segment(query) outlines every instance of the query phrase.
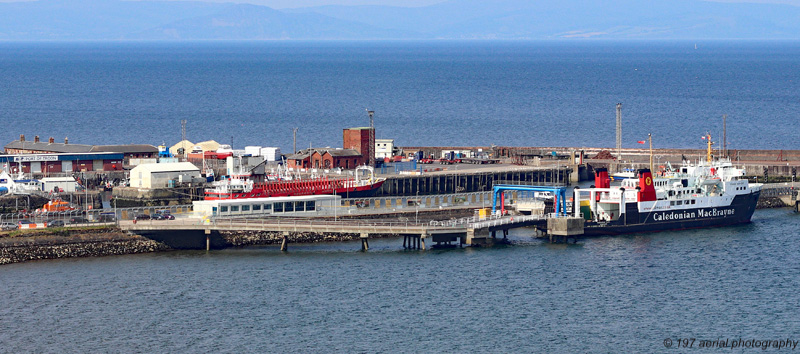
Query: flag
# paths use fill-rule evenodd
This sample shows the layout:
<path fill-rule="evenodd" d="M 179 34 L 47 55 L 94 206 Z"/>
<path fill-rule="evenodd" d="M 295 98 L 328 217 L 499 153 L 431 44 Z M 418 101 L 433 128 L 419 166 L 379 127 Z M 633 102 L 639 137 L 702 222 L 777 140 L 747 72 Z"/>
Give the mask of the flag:
<path fill-rule="evenodd" d="M 637 141 L 637 143 L 641 144 L 645 144 L 645 141 Z"/>
<path fill-rule="evenodd" d="M 704 136 L 703 136 L 700 138 L 704 140 L 707 138 Z"/>

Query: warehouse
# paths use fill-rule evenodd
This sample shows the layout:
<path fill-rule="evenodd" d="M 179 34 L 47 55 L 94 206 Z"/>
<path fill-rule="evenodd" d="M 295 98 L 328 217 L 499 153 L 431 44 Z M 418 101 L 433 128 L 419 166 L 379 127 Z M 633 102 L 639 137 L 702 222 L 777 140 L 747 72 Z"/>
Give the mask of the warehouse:
<path fill-rule="evenodd" d="M 57 175 L 64 173 L 100 171 L 123 171 L 123 153 L 103 152 L 95 153 L 53 153 L 33 154 L 11 155 L 0 155 L 0 169 L 8 171 L 13 174 L 17 174 L 20 170 L 26 174 Z"/>
<path fill-rule="evenodd" d="M 165 188 L 172 187 L 179 183 L 190 182 L 196 178 L 200 178 L 200 170 L 194 164 L 187 162 L 181 162 L 177 163 L 168 163 L 142 164 L 132 169 L 130 175 L 130 187 L 147 188 Z"/>

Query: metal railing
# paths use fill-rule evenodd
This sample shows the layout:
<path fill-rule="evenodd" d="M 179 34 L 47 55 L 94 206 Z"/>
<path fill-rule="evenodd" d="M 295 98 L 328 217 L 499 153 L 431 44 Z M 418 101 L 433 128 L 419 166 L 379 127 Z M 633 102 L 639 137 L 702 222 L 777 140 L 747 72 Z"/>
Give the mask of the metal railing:
<path fill-rule="evenodd" d="M 180 218 L 173 220 L 149 220 L 125 221 L 121 224 L 126 228 L 135 228 L 139 226 L 168 226 L 172 228 L 182 227 L 223 229 L 227 228 L 232 230 L 249 229 L 257 229 L 267 231 L 273 229 L 286 231 L 291 230 L 312 230 L 321 232 L 329 230 L 345 231 L 349 230 L 354 233 L 361 232 L 374 232 L 385 233 L 422 232 L 434 228 L 439 229 L 446 228 L 455 229 L 456 227 L 433 226 L 424 222 L 406 221 L 387 221 L 337 220 L 323 220 L 312 218 L 269 217 L 271 218 L 210 218 L 206 219 L 190 218 Z"/>

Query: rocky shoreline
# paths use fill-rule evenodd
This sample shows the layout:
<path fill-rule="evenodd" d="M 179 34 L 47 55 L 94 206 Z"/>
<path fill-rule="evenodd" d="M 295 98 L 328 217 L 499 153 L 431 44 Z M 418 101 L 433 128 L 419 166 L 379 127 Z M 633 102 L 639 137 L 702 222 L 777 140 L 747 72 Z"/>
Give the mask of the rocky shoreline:
<path fill-rule="evenodd" d="M 756 209 L 776 208 L 789 207 L 780 197 L 760 197 L 757 203 Z"/>
<path fill-rule="evenodd" d="M 153 252 L 169 250 L 168 246 L 152 240 L 136 235 L 131 235 L 113 227 L 98 227 L 94 228 L 41 230 L 32 230 L 28 232 L 7 233 L 0 236 L 0 265 L 36 260 L 82 257 L 93 257 Z"/>

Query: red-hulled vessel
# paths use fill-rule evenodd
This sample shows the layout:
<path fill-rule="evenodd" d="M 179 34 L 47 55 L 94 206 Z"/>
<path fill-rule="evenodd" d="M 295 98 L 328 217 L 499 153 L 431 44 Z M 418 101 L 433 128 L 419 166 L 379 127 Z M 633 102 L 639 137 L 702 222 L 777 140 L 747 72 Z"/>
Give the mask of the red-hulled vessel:
<path fill-rule="evenodd" d="M 374 178 L 374 168 L 362 166 L 356 169 L 356 176 L 352 178 L 329 178 L 328 176 L 304 179 L 296 178 L 287 179 L 283 177 L 276 180 L 257 183 L 249 179 L 249 175 L 235 175 L 221 181 L 215 182 L 212 188 L 205 189 L 205 200 L 235 199 L 242 198 L 258 198 L 311 195 L 330 194 L 337 194 L 345 198 L 357 198 L 374 196 L 386 179 L 380 178 Z M 370 177 L 366 179 L 357 178 L 359 170 L 366 170 L 370 171 Z"/>

